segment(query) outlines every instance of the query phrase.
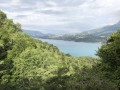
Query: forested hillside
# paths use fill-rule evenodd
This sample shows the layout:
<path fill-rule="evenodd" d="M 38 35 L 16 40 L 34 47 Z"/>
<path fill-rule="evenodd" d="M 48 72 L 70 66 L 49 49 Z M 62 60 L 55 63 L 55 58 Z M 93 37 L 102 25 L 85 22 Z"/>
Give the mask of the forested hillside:
<path fill-rule="evenodd" d="M 67 54 L 65 54 L 59 51 L 59 49 L 51 44 L 46 43 L 35 39 L 26 34 L 22 33 L 21 25 L 19 24 L 15 24 L 12 19 L 8 19 L 6 15 L 6 14 L 1 11 L 0 12 L 0 90 L 113 90 L 119 88 L 119 81 L 120 83 L 119 76 L 119 67 L 120 57 L 119 50 L 117 54 L 112 52 L 117 49 L 117 47 L 110 51 L 108 50 L 112 48 L 112 44 L 114 44 L 114 46 L 118 44 L 120 47 L 119 42 L 116 41 L 120 38 L 119 36 L 118 39 L 115 33 L 114 36 L 116 37 L 115 39 L 112 35 L 111 37 L 108 41 L 109 46 L 105 45 L 99 50 L 97 54 L 100 56 L 100 59 L 93 58 L 89 57 L 73 57 Z M 113 65 L 114 69 L 114 74 L 112 74 L 112 71 L 108 71 L 113 67 L 112 66 Z M 109 72 L 108 75 L 112 75 L 110 78 L 105 76 L 107 72 Z M 114 66 L 111 61 L 116 61 Z M 110 52 L 108 56 L 107 55 L 107 51 Z M 111 56 L 110 58 L 111 53 L 116 55 Z M 107 62 L 107 57 L 110 57 Z M 118 78 L 115 77 L 118 76 Z M 101 53 L 104 52 L 103 54 Z M 116 56 L 115 60 L 114 59 Z M 109 61 L 110 60 L 111 64 Z"/>

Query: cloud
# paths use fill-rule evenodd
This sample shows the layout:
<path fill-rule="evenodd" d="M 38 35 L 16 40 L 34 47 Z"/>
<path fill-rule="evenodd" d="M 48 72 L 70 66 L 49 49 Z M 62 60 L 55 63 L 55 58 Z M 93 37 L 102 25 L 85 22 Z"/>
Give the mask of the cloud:
<path fill-rule="evenodd" d="M 0 3 L 6 3 L 10 2 L 10 0 L 0 0 Z"/>
<path fill-rule="evenodd" d="M 112 24 L 113 24 L 119 21 L 120 19 L 120 15 L 119 10 L 120 12 L 120 5 L 119 7 L 120 0 L 1 0 L 0 3 L 0 8 L 5 12 L 6 12 L 9 18 L 13 18 L 15 22 L 18 22 L 22 24 L 23 29 L 38 30 L 43 32 L 58 33 L 64 32 L 65 33 L 74 33 L 79 32 L 77 33 L 87 30 L 92 30 L 90 29 L 101 27 L 105 25 Z M 52 32 L 48 31 L 51 30 Z"/>
<path fill-rule="evenodd" d="M 14 18 L 18 19 L 16 18 L 21 18 L 19 19 L 23 18 L 27 18 L 27 16 L 25 15 L 18 15 Z"/>

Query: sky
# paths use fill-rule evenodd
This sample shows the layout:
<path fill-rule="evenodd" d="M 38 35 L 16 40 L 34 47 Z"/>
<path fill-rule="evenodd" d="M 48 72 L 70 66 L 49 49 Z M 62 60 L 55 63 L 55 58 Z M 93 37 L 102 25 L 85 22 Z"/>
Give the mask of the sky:
<path fill-rule="evenodd" d="M 117 23 L 120 19 L 120 0 L 0 0 L 0 9 L 6 13 L 8 17 L 8 18 L 13 19 L 15 23 L 19 22 L 22 26 L 23 29 L 26 30 L 40 31 L 44 33 L 58 34 L 73 33 L 78 33 L 94 29 L 102 27 L 107 25 L 111 25 Z"/>

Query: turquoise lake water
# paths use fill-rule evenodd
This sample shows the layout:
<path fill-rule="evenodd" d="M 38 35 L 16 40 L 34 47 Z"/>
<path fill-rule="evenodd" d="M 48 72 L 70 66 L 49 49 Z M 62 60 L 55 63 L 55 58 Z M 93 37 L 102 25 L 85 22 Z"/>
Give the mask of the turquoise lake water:
<path fill-rule="evenodd" d="M 99 46 L 100 48 L 101 44 L 97 43 L 88 43 L 80 42 L 68 41 L 58 40 L 44 39 L 39 39 L 42 40 L 44 42 L 49 42 L 47 43 L 53 44 L 53 45 L 58 47 L 60 51 L 64 52 L 66 55 L 68 53 L 73 56 L 77 57 L 84 56 L 97 57 L 95 54 L 98 49 Z"/>

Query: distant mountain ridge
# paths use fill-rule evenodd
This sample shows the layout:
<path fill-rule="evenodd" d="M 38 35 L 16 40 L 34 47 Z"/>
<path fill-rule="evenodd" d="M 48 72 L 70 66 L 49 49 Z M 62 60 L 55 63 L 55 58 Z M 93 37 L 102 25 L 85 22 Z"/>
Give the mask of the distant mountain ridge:
<path fill-rule="evenodd" d="M 87 31 L 77 34 L 71 34 L 57 35 L 48 34 L 44 34 L 39 31 L 36 31 L 24 30 L 24 33 L 26 33 L 35 38 L 51 39 L 62 40 L 70 41 L 83 42 L 105 42 L 106 38 L 108 37 L 113 33 L 117 32 L 118 29 L 120 29 L 120 20 L 119 22 L 113 25 L 109 25 L 104 27 L 92 30 Z"/>
<path fill-rule="evenodd" d="M 40 38 L 48 35 L 42 33 L 39 31 L 26 30 L 24 30 L 23 33 L 25 33 L 31 36 L 32 37 L 36 38 Z"/>
<path fill-rule="evenodd" d="M 120 20 L 119 22 L 113 25 L 109 25 L 104 27 L 92 30 L 91 30 L 77 34 L 67 34 L 55 36 L 47 36 L 46 38 L 50 39 L 65 40 L 70 41 L 85 42 L 105 42 L 106 38 L 108 37 L 113 33 L 117 32 L 118 29 L 120 29 Z"/>
<path fill-rule="evenodd" d="M 111 34 L 115 32 L 119 29 L 120 29 L 120 20 L 119 22 L 113 25 L 109 25 L 104 27 L 92 30 L 85 32 L 82 33 L 87 33 L 92 34 L 98 36 L 103 35 L 104 36 L 105 35 L 107 37 L 111 35 Z"/>

